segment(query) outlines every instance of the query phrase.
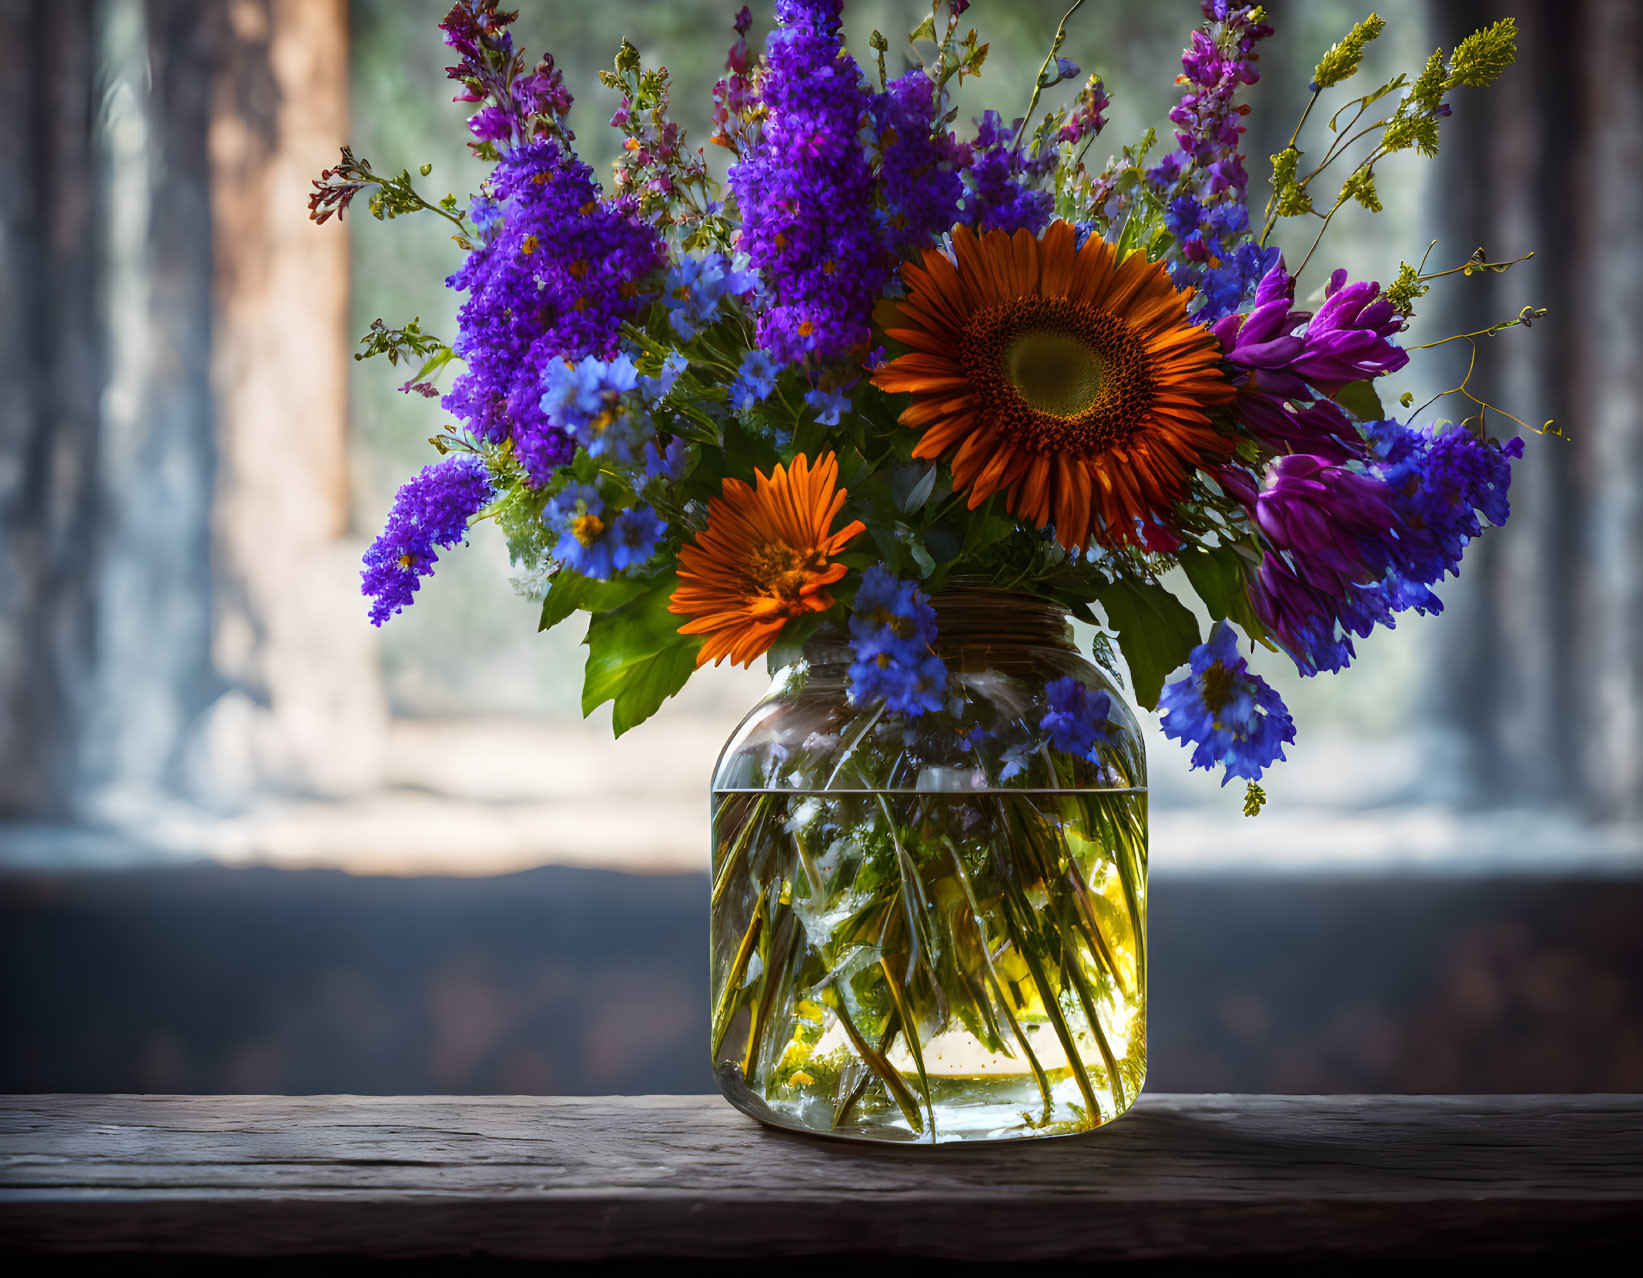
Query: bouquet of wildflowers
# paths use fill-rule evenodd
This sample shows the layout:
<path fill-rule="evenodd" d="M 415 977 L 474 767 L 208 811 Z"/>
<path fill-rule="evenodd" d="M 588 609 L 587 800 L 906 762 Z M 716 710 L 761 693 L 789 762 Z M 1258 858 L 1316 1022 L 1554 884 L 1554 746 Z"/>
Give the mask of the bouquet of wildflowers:
<path fill-rule="evenodd" d="M 1258 6 L 1203 0 L 1168 129 L 1099 160 L 1108 93 L 1064 56 L 1065 20 L 1017 118 L 989 110 L 961 129 L 950 97 L 988 55 L 959 0 L 939 0 L 908 41 L 903 75 L 885 69 L 890 43 L 876 32 L 865 69 L 841 47 L 841 0 L 778 0 L 758 55 L 747 8 L 738 13 L 709 141 L 729 160 L 723 182 L 669 116 L 669 77 L 625 43 L 606 74 L 624 149 L 608 183 L 577 158 L 564 82 L 550 55 L 530 67 L 495 0 L 459 0 L 441 25 L 475 152 L 493 167 L 469 201 L 424 199 L 408 171 L 385 177 L 349 152 L 314 185 L 312 213 L 321 223 L 364 191 L 377 218 L 417 213 L 449 219 L 462 254 L 446 284 L 464 296 L 454 341 L 374 324 L 365 350 L 417 368 L 403 389 L 438 401 L 452 423 L 434 441 L 440 456 L 402 488 L 363 569 L 374 624 L 410 605 L 443 551 L 493 520 L 546 629 L 588 613 L 584 711 L 610 701 L 618 734 L 643 721 L 707 662 L 791 664 L 821 626 L 849 638 L 849 699 L 894 721 L 966 713 L 937 650 L 930 597 L 960 582 L 1040 597 L 1098 626 L 1097 659 L 1127 665 L 1131 689 L 1201 766 L 1254 782 L 1296 736 L 1281 698 L 1245 664 L 1241 642 L 1283 650 L 1306 675 L 1344 670 L 1358 641 L 1406 610 L 1433 612 L 1470 539 L 1506 518 L 1510 464 L 1523 447 L 1487 437 L 1480 414 L 1455 425 L 1387 412 L 1375 384 L 1411 361 L 1400 334 L 1434 279 L 1504 266 L 1481 257 L 1449 272 L 1402 264 L 1389 287 L 1286 259 L 1267 242 L 1282 218 L 1325 228 L 1348 201 L 1377 210 L 1376 163 L 1403 150 L 1433 155 L 1456 89 L 1488 84 L 1513 60 L 1513 23 L 1504 20 L 1361 96 L 1345 86 L 1384 24 L 1371 14 L 1322 57 L 1302 125 L 1272 162 L 1271 197 L 1251 210 L 1240 101 L 1271 30 Z M 1106 696 L 1063 679 L 1044 687 L 1039 746 L 1091 754 L 1111 710 Z M 1173 567 L 1212 621 L 1207 634 L 1164 577 Z"/>

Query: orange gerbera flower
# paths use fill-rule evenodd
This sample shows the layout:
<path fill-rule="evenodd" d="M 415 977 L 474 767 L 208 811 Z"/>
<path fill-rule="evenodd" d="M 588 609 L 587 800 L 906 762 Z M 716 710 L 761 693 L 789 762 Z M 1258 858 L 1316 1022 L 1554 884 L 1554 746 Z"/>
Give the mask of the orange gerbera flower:
<path fill-rule="evenodd" d="M 831 607 L 835 600 L 824 588 L 845 576 L 846 566 L 829 560 L 866 527 L 856 520 L 834 534 L 829 531 L 846 498 L 846 490 L 836 488 L 839 461 L 829 452 L 812 467 L 806 456 L 797 456 L 787 469 L 778 463 L 769 477 L 758 472 L 756 489 L 737 479 L 725 479 L 721 497 L 709 501 L 706 529 L 678 554 L 678 585 L 669 604 L 670 611 L 692 618 L 678 632 L 706 635 L 697 665 L 726 658 L 746 666 L 772 646 L 789 618 Z"/>
<path fill-rule="evenodd" d="M 1191 470 L 1228 460 L 1234 442 L 1211 426 L 1206 410 L 1230 401 L 1233 391 L 1220 368 L 1221 352 L 1215 336 L 1185 317 L 1191 290 L 1176 291 L 1163 267 L 1134 252 L 1119 264 L 1111 247 L 1095 236 L 1076 250 L 1074 228 L 1058 220 L 1036 240 L 1028 231 L 976 233 L 962 226 L 952 232 L 956 263 L 937 250 L 901 267 L 907 296 L 883 304 L 879 317 L 888 335 L 913 349 L 878 369 L 872 380 L 883 390 L 913 395 L 900 422 L 923 432 L 913 456 L 932 460 L 952 450 L 953 477 L 973 508 L 1002 491 L 1013 514 L 1041 529 L 1053 522 L 1057 541 L 1071 549 L 1094 538 L 1108 544 L 1147 544 L 1186 492 Z"/>

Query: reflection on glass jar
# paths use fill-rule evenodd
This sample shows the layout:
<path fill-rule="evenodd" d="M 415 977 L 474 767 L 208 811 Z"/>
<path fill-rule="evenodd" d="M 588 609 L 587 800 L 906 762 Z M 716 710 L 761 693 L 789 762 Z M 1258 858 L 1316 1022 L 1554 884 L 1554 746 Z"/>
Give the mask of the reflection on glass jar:
<path fill-rule="evenodd" d="M 1109 1121 L 1133 1104 L 1145 1076 L 1146 779 L 1139 729 L 1109 678 L 1072 648 L 1064 612 L 1041 601 L 989 591 L 954 591 L 936 598 L 939 652 L 953 677 L 950 709 L 907 718 L 849 704 L 844 636 L 818 636 L 738 728 L 719 760 L 713 783 L 712 1052 L 719 1087 L 743 1111 L 774 1125 L 855 1138 L 932 1142 L 1029 1137 L 1087 1130 Z M 1088 758 L 1054 751 L 1043 742 L 1044 685 L 1069 675 L 1112 696 L 1107 738 Z"/>

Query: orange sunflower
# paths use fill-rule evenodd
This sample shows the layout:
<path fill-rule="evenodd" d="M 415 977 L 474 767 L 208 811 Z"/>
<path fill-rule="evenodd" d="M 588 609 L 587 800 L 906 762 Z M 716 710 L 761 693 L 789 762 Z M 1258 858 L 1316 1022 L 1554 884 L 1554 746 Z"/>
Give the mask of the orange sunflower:
<path fill-rule="evenodd" d="M 1093 537 L 1108 545 L 1148 543 L 1186 492 L 1191 471 L 1229 459 L 1234 441 L 1211 426 L 1207 411 L 1232 399 L 1216 338 L 1185 315 L 1192 290 L 1177 291 L 1162 266 L 1135 252 L 1119 263 L 1111 246 L 1093 236 L 1078 250 L 1071 225 L 1057 221 L 1036 239 L 1026 230 L 990 232 L 980 237 L 964 226 L 953 230 L 955 261 L 935 250 L 901 267 L 906 296 L 883 304 L 879 318 L 888 335 L 912 349 L 878 369 L 872 381 L 886 391 L 912 394 L 900 422 L 923 432 L 913 456 L 933 460 L 952 450 L 951 468 L 972 509 L 1000 491 L 1014 515 L 1040 528 L 1054 523 L 1056 539 L 1067 548 L 1083 546 Z"/>
<path fill-rule="evenodd" d="M 670 611 L 692 618 L 678 632 L 707 636 L 697 658 L 698 666 L 727 657 L 745 666 L 772 646 L 788 619 L 831 607 L 834 601 L 825 588 L 845 576 L 846 566 L 829 560 L 866 528 L 856 520 L 834 534 L 829 531 L 846 498 L 846 490 L 836 488 L 839 461 L 828 452 L 814 466 L 801 454 L 786 469 L 778 463 L 771 474 L 756 473 L 757 488 L 727 477 L 720 497 L 709 502 L 705 530 L 678 554 L 678 585 L 669 604 Z"/>

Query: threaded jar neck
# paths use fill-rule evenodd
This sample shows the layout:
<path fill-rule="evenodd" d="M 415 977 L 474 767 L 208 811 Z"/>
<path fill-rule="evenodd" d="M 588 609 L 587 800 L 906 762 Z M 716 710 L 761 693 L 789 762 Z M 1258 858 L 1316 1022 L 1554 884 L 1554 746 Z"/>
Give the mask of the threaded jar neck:
<path fill-rule="evenodd" d="M 954 671 L 997 670 L 1006 674 L 1031 675 L 1037 670 L 1043 650 L 1075 651 L 1067 611 L 1063 605 L 1017 592 L 959 584 L 936 594 L 930 598 L 938 619 L 934 651 Z M 842 677 L 842 666 L 850 661 L 847 635 L 829 627 L 817 633 L 805 649 L 813 670 Z"/>

